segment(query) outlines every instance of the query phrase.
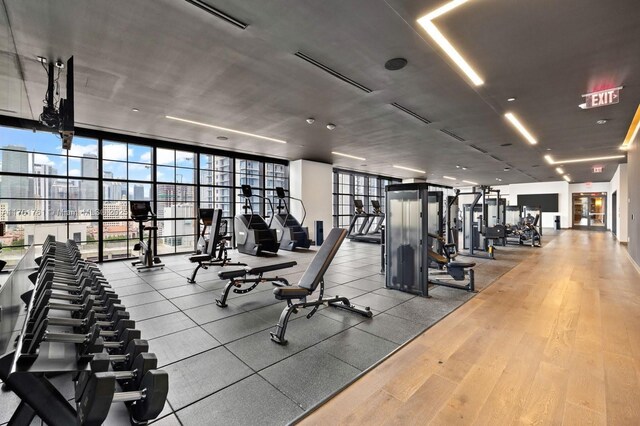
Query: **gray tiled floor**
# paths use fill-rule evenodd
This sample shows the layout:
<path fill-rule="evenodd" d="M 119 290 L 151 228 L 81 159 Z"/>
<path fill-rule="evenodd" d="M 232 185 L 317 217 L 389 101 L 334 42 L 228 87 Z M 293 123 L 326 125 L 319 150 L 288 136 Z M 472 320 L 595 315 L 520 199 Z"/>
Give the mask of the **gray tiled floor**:
<path fill-rule="evenodd" d="M 353 303 L 370 307 L 375 317 L 367 318 L 345 311 L 327 307 L 319 310 L 312 319 L 305 318 L 309 311 L 303 310 L 292 317 L 287 332 L 288 345 L 281 346 L 270 341 L 269 334 L 286 305 L 273 297 L 271 283 L 262 283 L 249 294 L 230 294 L 226 309 L 214 304 L 226 282 L 217 278 L 218 267 L 199 271 L 196 284 L 188 284 L 186 280 L 193 268 L 186 255 L 164 256 L 165 269 L 138 273 L 126 262 L 109 263 L 103 271 L 126 305 L 142 334 L 170 377 L 170 392 L 166 406 L 158 425 L 243 424 L 286 424 L 346 384 L 399 346 L 420 333 L 472 297 L 472 293 L 440 287 L 430 290 L 430 300 L 384 288 L 384 276 L 379 274 L 380 267 L 379 246 L 345 241 L 325 277 L 326 294 L 350 297 Z M 526 248 L 499 248 L 496 261 L 477 260 L 476 281 L 488 283 L 512 268 L 531 252 Z M 297 260 L 297 266 L 283 270 L 281 275 L 296 284 L 315 254 L 314 249 L 306 252 L 281 252 L 278 257 L 259 258 L 231 253 L 233 260 L 255 266 Z M 18 401 L 9 393 L 0 393 L 0 424 L 6 422 Z M 109 418 L 109 424 L 118 424 L 123 413 L 117 409 Z M 238 268 L 230 265 L 227 270 Z"/>

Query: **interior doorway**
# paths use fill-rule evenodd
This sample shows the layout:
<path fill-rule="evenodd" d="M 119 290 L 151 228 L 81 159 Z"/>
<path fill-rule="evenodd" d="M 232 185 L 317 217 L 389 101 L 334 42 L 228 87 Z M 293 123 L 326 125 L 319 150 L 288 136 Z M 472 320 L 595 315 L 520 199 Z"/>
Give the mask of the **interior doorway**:
<path fill-rule="evenodd" d="M 606 193 L 574 193 L 572 199 L 573 210 L 572 214 L 573 222 L 573 228 L 581 229 L 605 231 L 607 222 L 606 211 L 607 197 Z"/>

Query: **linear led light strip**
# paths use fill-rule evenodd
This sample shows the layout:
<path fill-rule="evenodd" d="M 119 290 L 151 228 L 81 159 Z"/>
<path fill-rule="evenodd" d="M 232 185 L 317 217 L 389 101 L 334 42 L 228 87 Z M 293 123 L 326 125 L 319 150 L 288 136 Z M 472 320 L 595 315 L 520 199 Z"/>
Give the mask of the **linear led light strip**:
<path fill-rule="evenodd" d="M 416 169 L 402 166 L 398 165 L 393 165 L 394 168 L 410 171 L 423 174 L 426 174 L 426 171 Z"/>
<path fill-rule="evenodd" d="M 450 11 L 467 2 L 469 0 L 454 0 L 449 2 L 437 9 L 418 19 L 418 23 L 425 29 L 427 33 L 468 77 L 472 81 L 474 85 L 479 86 L 485 83 L 466 61 L 449 41 L 444 36 L 434 24 L 432 21 L 437 18 Z"/>
<path fill-rule="evenodd" d="M 571 178 L 567 175 L 565 175 L 567 174 L 563 175 L 563 179 L 568 182 L 571 182 Z"/>
<path fill-rule="evenodd" d="M 462 180 L 462 182 L 474 185 L 480 185 L 477 182 L 465 180 Z"/>
<path fill-rule="evenodd" d="M 626 136 L 620 148 L 624 150 L 628 150 L 634 141 L 640 129 L 640 105 L 639 105 L 633 118 Z"/>
<path fill-rule="evenodd" d="M 552 165 L 557 164 L 563 164 L 574 163 L 587 162 L 605 160 L 610 160 L 624 158 L 626 155 L 618 155 L 610 156 L 596 157 L 584 158 L 564 160 L 553 160 L 552 156 L 547 154 L 544 157 L 548 164 Z"/>
<path fill-rule="evenodd" d="M 536 139 L 532 136 L 530 132 L 525 128 L 514 114 L 510 112 L 505 114 L 505 117 L 522 135 L 530 144 L 534 145 L 538 143 Z"/>
<path fill-rule="evenodd" d="M 366 160 L 365 158 L 351 155 L 333 151 L 331 153 L 335 155 L 353 159 L 364 161 Z"/>
<path fill-rule="evenodd" d="M 246 132 L 241 131 L 209 124 L 191 120 L 189 120 L 172 116 L 166 115 L 165 118 L 169 119 L 182 122 L 201 126 L 215 129 L 220 130 L 227 132 L 249 136 L 255 138 L 266 140 L 283 144 L 288 143 L 284 140 L 277 139 Z"/>
<path fill-rule="evenodd" d="M 443 178 L 449 180 L 454 180 L 452 181 L 458 180 L 454 177 L 447 176 L 443 176 Z"/>

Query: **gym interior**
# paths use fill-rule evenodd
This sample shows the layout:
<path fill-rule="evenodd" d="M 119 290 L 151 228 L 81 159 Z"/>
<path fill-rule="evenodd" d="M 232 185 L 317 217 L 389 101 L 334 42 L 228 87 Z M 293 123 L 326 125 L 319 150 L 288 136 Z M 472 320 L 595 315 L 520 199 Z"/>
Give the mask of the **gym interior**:
<path fill-rule="evenodd" d="M 82 1 L 0 0 L 0 425 L 57 425 L 516 424 L 640 424 L 640 34 L 637 1 L 517 2 L 502 0 L 412 0 L 294 1 L 234 0 Z"/>

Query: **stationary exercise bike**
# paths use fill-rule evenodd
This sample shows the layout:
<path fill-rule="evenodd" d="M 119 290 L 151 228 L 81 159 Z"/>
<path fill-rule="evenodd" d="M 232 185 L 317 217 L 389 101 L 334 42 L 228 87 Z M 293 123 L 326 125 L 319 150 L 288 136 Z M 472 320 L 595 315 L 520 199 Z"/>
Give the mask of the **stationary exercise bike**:
<path fill-rule="evenodd" d="M 139 224 L 139 242 L 134 245 L 134 250 L 139 252 L 138 260 L 133 262 L 132 265 L 136 266 L 138 271 L 154 268 L 163 268 L 164 266 L 160 259 L 153 251 L 154 243 L 157 238 L 157 226 L 147 226 L 143 224 L 153 220 L 157 217 L 152 210 L 150 201 L 130 201 L 131 218 Z M 144 231 L 149 231 L 148 240 L 144 241 Z"/>

